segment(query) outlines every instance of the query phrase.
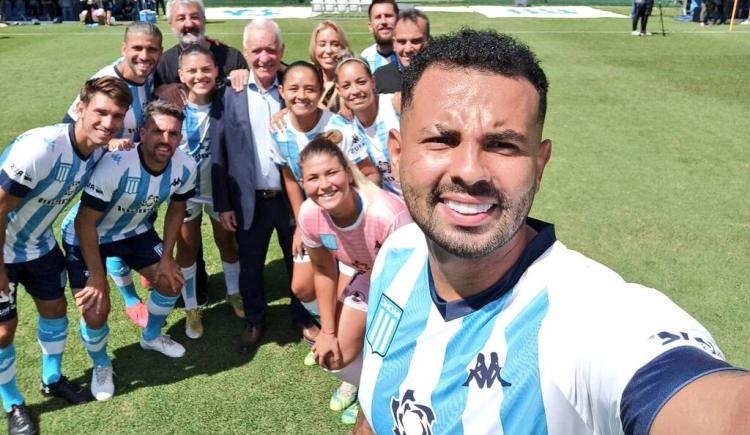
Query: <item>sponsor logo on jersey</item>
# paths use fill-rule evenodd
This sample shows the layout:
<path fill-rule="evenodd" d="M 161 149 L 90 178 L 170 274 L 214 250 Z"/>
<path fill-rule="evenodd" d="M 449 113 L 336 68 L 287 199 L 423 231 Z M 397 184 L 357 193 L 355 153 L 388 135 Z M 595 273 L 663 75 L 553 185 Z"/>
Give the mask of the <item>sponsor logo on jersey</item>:
<path fill-rule="evenodd" d="M 495 352 L 490 352 L 490 362 L 487 366 L 486 357 L 484 353 L 477 353 L 475 366 L 473 369 L 469 369 L 469 375 L 462 386 L 469 387 L 472 381 L 475 382 L 476 386 L 481 389 L 486 388 L 491 388 L 496 381 L 499 381 L 502 387 L 508 387 L 512 384 L 501 378 L 501 370 L 502 368 L 499 363 L 498 354 Z"/>
<path fill-rule="evenodd" d="M 12 174 L 15 178 L 20 178 L 24 181 L 28 182 L 32 181 L 32 177 L 26 174 L 24 170 L 20 168 L 13 163 L 12 164 L 11 162 L 10 167 Z"/>
<path fill-rule="evenodd" d="M 384 357 L 386 355 L 398 326 L 404 310 L 400 307 L 387 296 L 383 294 L 378 302 L 376 310 L 371 323 L 367 329 L 366 339 L 371 348 L 372 352 L 380 355 Z"/>
<path fill-rule="evenodd" d="M 69 174 L 72 167 L 72 165 L 70 164 L 64 164 L 64 163 L 59 165 L 58 169 L 55 176 L 55 180 L 59 182 L 64 182 L 67 178 Z"/>
<path fill-rule="evenodd" d="M 140 180 L 140 178 L 136 177 L 128 177 L 126 181 L 124 192 L 128 194 L 133 194 L 137 193 Z"/>
<path fill-rule="evenodd" d="M 179 186 L 181 184 L 181 180 L 180 178 L 176 178 L 172 180 L 171 185 L 172 186 Z"/>
<path fill-rule="evenodd" d="M 407 389 L 400 399 L 392 397 L 391 402 L 391 411 L 394 423 L 393 431 L 394 435 L 418 434 L 427 435 L 433 435 L 432 427 L 436 419 L 433 409 L 425 405 L 416 402 L 413 390 Z"/>

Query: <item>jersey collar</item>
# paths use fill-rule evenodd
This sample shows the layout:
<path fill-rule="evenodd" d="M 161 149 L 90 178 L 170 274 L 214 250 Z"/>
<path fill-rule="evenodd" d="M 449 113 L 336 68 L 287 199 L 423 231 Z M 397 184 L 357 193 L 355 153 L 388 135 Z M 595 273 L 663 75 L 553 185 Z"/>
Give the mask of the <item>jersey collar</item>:
<path fill-rule="evenodd" d="M 80 160 L 85 161 L 89 158 L 91 154 L 88 156 L 84 156 L 79 149 L 77 141 L 75 135 L 75 123 L 70 123 L 68 126 L 68 134 L 71 146 L 72 146 L 73 150 L 76 155 Z"/>
<path fill-rule="evenodd" d="M 554 225 L 528 217 L 525 222 L 538 233 L 526 247 L 516 263 L 500 280 L 486 290 L 467 298 L 449 302 L 444 301 L 436 292 L 428 261 L 428 269 L 429 289 L 433 302 L 445 321 L 450 321 L 467 315 L 479 310 L 487 304 L 500 298 L 513 288 L 531 264 L 535 262 L 556 240 Z"/>

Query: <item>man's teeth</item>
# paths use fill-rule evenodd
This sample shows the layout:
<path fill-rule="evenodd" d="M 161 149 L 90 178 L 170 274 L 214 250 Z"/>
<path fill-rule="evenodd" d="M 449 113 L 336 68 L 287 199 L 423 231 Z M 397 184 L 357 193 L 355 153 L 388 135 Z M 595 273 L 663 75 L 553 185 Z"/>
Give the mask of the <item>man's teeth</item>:
<path fill-rule="evenodd" d="M 452 210 L 458 213 L 465 214 L 476 214 L 485 212 L 491 208 L 493 204 L 484 203 L 476 204 L 468 204 L 449 200 L 445 200 L 444 204 Z"/>

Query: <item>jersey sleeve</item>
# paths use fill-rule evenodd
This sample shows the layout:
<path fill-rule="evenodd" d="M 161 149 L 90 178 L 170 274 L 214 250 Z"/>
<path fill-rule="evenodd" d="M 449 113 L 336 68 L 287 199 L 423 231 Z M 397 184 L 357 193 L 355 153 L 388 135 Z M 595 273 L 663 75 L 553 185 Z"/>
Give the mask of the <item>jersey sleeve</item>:
<path fill-rule="evenodd" d="M 121 171 L 117 171 L 116 166 L 111 164 L 110 153 L 107 153 L 99 162 L 95 168 L 88 182 L 84 188 L 81 199 L 81 204 L 85 206 L 101 212 L 105 211 L 112 200 L 114 194 L 118 187 Z"/>
<path fill-rule="evenodd" d="M 639 285 L 620 282 L 611 292 L 606 283 L 596 291 L 592 289 L 587 298 L 575 298 L 577 302 L 550 301 L 550 314 L 547 319 L 545 344 L 550 350 L 546 357 L 559 389 L 565 393 L 569 402 L 578 409 L 583 402 L 588 404 L 580 414 L 597 433 L 647 434 L 655 417 L 664 404 L 679 390 L 693 380 L 712 372 L 731 368 L 724 360 L 724 356 L 709 333 L 694 319 L 661 293 Z M 580 277 L 597 273 L 590 271 L 577 271 L 573 268 L 567 272 Z M 552 314 L 553 303 L 563 305 Z M 584 304 L 576 308 L 567 304 Z M 580 313 L 571 317 L 571 312 Z"/>
<path fill-rule="evenodd" d="M 56 146 L 52 137 L 47 137 L 41 133 L 26 133 L 15 140 L 10 146 L 5 159 L 0 167 L 0 186 L 6 192 L 17 197 L 23 197 L 36 187 L 40 180 L 48 176 L 54 162 L 50 159 L 51 153 L 50 148 Z"/>
<path fill-rule="evenodd" d="M 171 200 L 176 201 L 185 201 L 191 198 L 195 195 L 196 189 L 197 167 L 194 162 L 184 154 L 181 154 L 182 166 L 182 171 L 181 178 L 182 182 L 171 196 Z"/>
<path fill-rule="evenodd" d="M 287 140 L 287 131 L 279 132 L 275 132 L 274 130 L 271 134 L 272 140 L 271 145 L 271 151 L 272 159 L 274 163 L 280 166 L 287 166 L 288 163 L 287 160 L 282 152 L 282 148 L 286 144 Z"/>
<path fill-rule="evenodd" d="M 300 208 L 298 225 L 299 225 L 302 241 L 305 246 L 311 248 L 317 248 L 322 246 L 319 235 L 320 235 L 320 231 L 319 224 L 321 220 L 320 212 L 314 202 L 309 198 L 305 200 Z"/>

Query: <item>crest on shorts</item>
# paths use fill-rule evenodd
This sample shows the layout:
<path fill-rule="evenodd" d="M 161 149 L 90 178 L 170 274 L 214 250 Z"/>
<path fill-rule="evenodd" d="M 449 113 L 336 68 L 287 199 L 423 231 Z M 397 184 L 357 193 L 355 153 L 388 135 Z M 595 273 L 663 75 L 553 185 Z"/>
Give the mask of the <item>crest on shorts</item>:
<path fill-rule="evenodd" d="M 373 353 L 379 354 L 383 357 L 386 355 L 398 326 L 404 310 L 400 307 L 387 296 L 383 294 L 378 302 L 372 322 L 368 325 L 366 339 L 371 348 Z"/>
<path fill-rule="evenodd" d="M 127 177 L 124 191 L 128 194 L 133 194 L 137 193 L 140 180 L 140 178 L 136 177 Z"/>
<path fill-rule="evenodd" d="M 69 164 L 65 164 L 63 163 L 58 166 L 58 169 L 55 176 L 55 180 L 60 182 L 64 182 L 68 176 L 73 165 Z"/>
<path fill-rule="evenodd" d="M 321 243 L 326 249 L 331 250 L 336 250 L 337 248 L 336 238 L 335 235 L 331 234 L 320 234 L 320 239 Z"/>

